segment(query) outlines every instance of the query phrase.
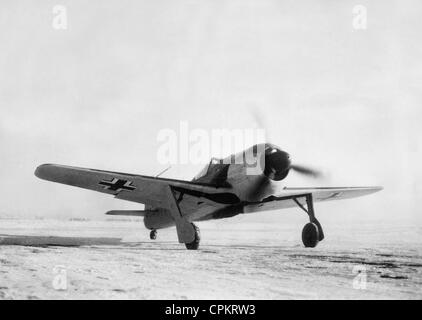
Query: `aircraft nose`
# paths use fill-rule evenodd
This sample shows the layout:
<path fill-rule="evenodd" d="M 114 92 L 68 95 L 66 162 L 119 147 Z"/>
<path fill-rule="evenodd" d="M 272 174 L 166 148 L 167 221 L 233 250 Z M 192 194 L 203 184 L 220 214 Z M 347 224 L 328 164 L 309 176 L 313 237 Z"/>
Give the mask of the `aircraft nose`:
<path fill-rule="evenodd" d="M 285 151 L 278 149 L 274 148 L 267 151 L 265 155 L 265 174 L 272 179 L 276 180 L 280 180 L 284 178 L 287 174 L 290 168 L 291 163 L 290 159 L 290 155 Z"/>
<path fill-rule="evenodd" d="M 269 154 L 265 155 L 268 157 L 270 162 L 276 167 L 281 170 L 283 169 L 287 169 L 290 165 L 290 155 L 286 152 L 282 150 L 276 149 L 272 149 Z"/>

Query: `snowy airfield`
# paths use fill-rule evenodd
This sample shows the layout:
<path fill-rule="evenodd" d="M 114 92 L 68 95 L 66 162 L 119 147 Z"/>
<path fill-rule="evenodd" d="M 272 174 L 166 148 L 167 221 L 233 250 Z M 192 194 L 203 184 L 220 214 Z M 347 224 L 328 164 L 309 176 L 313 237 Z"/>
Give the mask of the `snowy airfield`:
<path fill-rule="evenodd" d="M 138 219 L 121 219 L 96 221 L 74 220 L 65 221 L 36 219 L 32 220 L 0 219 L 0 299 L 422 299 L 422 227 L 395 223 L 338 224 L 323 223 L 326 239 L 313 249 L 303 247 L 300 239 L 304 218 L 280 217 L 281 224 L 268 223 L 251 223 L 243 217 L 236 217 L 231 220 L 199 223 L 202 239 L 199 251 L 188 251 L 177 241 L 175 229 L 159 230 L 157 241 L 149 241 L 149 233 Z"/>

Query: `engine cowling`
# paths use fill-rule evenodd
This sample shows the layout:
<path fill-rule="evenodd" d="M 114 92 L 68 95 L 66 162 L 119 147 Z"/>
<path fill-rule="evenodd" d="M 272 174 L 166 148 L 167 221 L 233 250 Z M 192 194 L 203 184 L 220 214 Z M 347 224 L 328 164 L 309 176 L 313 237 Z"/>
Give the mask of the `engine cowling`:
<path fill-rule="evenodd" d="M 275 181 L 279 181 L 285 178 L 288 174 L 291 166 L 291 162 L 290 157 L 288 153 L 272 145 L 268 145 L 265 151 L 265 157 L 264 161 L 265 165 L 264 171 L 264 175 L 268 178 Z"/>

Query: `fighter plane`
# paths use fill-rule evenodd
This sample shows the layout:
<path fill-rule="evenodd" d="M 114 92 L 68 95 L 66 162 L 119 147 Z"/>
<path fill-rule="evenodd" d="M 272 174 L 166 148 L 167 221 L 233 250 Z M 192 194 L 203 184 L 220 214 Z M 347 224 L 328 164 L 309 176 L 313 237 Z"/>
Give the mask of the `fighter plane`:
<path fill-rule="evenodd" d="M 271 143 L 255 145 L 243 151 L 222 159 L 213 158 L 206 166 L 192 181 L 178 180 L 158 177 L 82 168 L 52 164 L 43 164 L 36 169 L 35 174 L 38 178 L 113 195 L 115 198 L 144 204 L 144 210 L 128 210 L 110 211 L 106 214 L 113 215 L 142 216 L 146 228 L 150 230 L 150 240 L 157 238 L 157 230 L 175 226 L 179 242 L 184 244 L 189 251 L 198 249 L 200 241 L 200 230 L 193 222 L 233 217 L 240 214 L 288 208 L 297 206 L 308 214 L 309 222 L 302 229 L 302 241 L 305 247 L 314 247 L 324 239 L 324 233 L 321 225 L 315 216 L 314 202 L 337 200 L 362 196 L 380 191 L 383 187 L 289 187 L 287 178 L 291 171 L 310 176 L 318 176 L 321 172 L 311 168 L 294 164 L 286 151 Z M 251 174 L 251 167 L 255 166 L 260 170 Z M 255 163 L 251 163 L 248 159 L 255 159 Z"/>

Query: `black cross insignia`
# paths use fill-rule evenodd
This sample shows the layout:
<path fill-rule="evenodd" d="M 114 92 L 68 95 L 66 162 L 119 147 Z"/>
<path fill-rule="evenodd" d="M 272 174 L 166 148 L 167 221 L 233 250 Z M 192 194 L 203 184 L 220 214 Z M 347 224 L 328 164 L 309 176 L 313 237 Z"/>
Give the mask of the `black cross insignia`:
<path fill-rule="evenodd" d="M 113 178 L 111 181 L 103 180 L 98 183 L 103 186 L 104 189 L 112 191 L 116 191 L 117 194 L 123 190 L 129 191 L 132 191 L 136 189 L 136 187 L 132 185 L 132 181 L 123 180 L 121 179 Z"/>

